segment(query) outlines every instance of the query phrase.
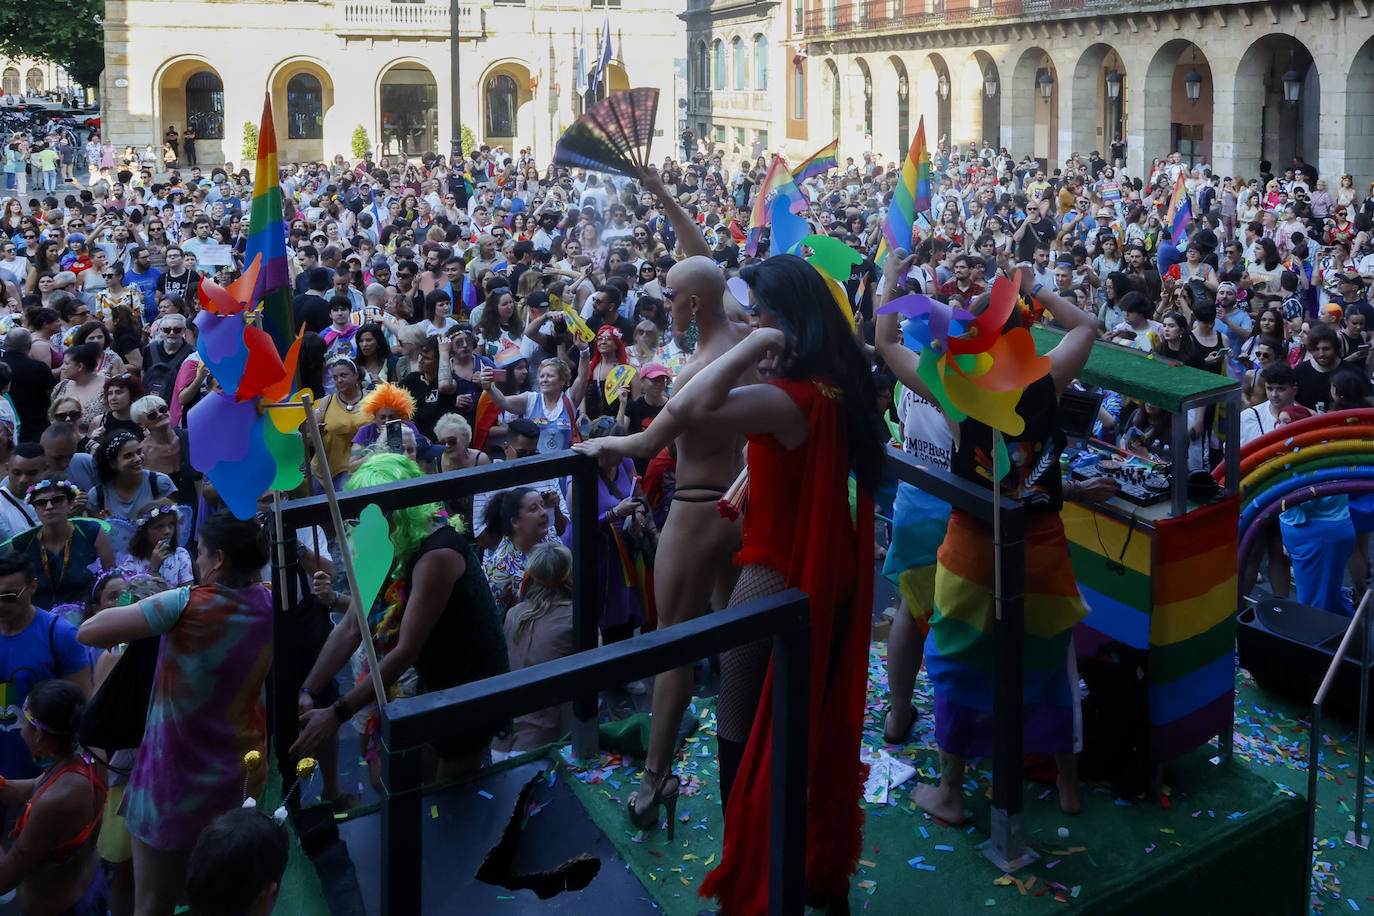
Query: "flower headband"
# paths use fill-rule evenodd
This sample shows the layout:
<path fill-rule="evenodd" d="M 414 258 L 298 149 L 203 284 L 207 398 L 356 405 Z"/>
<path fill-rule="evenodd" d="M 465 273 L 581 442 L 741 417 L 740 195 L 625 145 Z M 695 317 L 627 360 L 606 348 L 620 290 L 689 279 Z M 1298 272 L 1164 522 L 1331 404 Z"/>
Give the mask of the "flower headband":
<path fill-rule="evenodd" d="M 80 490 L 75 484 L 68 480 L 43 479 L 28 488 L 26 492 L 26 500 L 31 502 L 34 495 L 38 492 L 49 489 L 57 489 L 65 491 L 73 500 L 80 494 Z"/>
<path fill-rule="evenodd" d="M 598 331 L 597 336 L 607 335 L 612 336 L 619 341 L 623 341 L 623 334 L 619 327 L 612 325 L 606 325 Z"/>
<path fill-rule="evenodd" d="M 174 505 L 170 506 L 156 506 L 150 510 L 147 515 L 139 518 L 137 523 L 139 528 L 141 528 L 163 515 L 171 515 L 179 517 L 178 507 Z"/>
<path fill-rule="evenodd" d="M 64 736 L 70 736 L 70 732 L 54 728 L 43 723 L 34 716 L 31 710 L 30 705 L 26 699 L 23 708 L 23 713 L 29 724 L 35 728 L 53 735 Z"/>

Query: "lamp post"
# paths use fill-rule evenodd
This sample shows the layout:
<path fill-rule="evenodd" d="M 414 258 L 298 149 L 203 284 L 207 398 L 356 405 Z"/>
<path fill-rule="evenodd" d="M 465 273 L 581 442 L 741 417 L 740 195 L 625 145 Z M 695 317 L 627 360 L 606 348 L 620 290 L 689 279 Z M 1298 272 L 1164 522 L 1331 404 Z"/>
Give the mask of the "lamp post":
<path fill-rule="evenodd" d="M 461 162 L 463 157 L 461 134 L 461 87 L 460 64 L 460 20 L 461 0 L 450 0 L 450 83 L 451 99 L 450 112 L 452 128 L 450 163 L 452 173 L 456 164 Z"/>
<path fill-rule="evenodd" d="M 940 99 L 944 100 L 948 99 L 950 91 L 950 84 L 947 74 L 940 73 L 937 83 L 937 89 Z"/>
<path fill-rule="evenodd" d="M 984 90 L 986 98 L 991 99 L 997 96 L 999 88 L 998 77 L 993 67 L 990 63 L 985 70 L 983 76 Z"/>
<path fill-rule="evenodd" d="M 1122 86 L 1123 78 L 1117 69 L 1113 68 L 1107 72 L 1105 78 L 1106 90 L 1108 98 L 1114 101 L 1120 97 Z"/>
<path fill-rule="evenodd" d="M 1285 102 L 1294 103 L 1299 101 L 1301 91 L 1302 77 L 1294 66 L 1294 55 L 1290 49 L 1290 67 L 1281 77 L 1283 85 Z"/>
<path fill-rule="evenodd" d="M 1184 78 L 1186 95 L 1191 105 L 1195 105 L 1199 99 L 1202 80 L 1201 76 L 1195 69 L 1191 69 Z"/>
<path fill-rule="evenodd" d="M 1053 93 L 1054 78 L 1050 73 L 1048 68 L 1042 68 L 1041 72 L 1037 79 L 1037 83 L 1040 89 L 1043 101 L 1049 102 Z"/>

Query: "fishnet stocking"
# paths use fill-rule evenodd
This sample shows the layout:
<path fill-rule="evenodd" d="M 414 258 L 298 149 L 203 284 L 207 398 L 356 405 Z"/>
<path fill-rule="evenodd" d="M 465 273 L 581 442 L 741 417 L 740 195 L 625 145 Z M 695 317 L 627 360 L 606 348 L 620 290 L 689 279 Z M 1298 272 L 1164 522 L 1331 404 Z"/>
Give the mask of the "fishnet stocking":
<path fill-rule="evenodd" d="M 721 658 L 721 684 L 717 707 L 717 733 L 720 738 L 743 743 L 747 741 L 757 709 L 772 650 L 771 640 L 760 640 L 722 653 Z M 732 606 L 781 592 L 787 588 L 786 579 L 781 573 L 767 566 L 751 565 L 742 571 L 728 603 Z"/>

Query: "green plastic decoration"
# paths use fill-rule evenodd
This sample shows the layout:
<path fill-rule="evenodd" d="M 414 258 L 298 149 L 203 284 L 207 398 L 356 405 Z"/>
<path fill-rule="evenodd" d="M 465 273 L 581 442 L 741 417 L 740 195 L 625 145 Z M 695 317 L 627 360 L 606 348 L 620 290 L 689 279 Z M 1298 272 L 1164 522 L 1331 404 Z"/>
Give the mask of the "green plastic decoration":
<path fill-rule="evenodd" d="M 263 423 L 263 435 L 265 446 L 272 457 L 276 466 L 276 474 L 270 487 L 274 490 L 287 491 L 296 489 L 303 481 L 304 444 L 300 435 L 294 431 L 287 433 L 280 432 L 271 421 Z"/>
<path fill-rule="evenodd" d="M 370 610 L 391 569 L 394 557 L 394 549 L 390 536 L 389 524 L 380 508 L 374 504 L 369 504 L 362 512 L 349 537 L 353 553 L 360 603 L 365 612 Z"/>
<path fill-rule="evenodd" d="M 802 240 L 803 246 L 810 248 L 813 253 L 808 262 L 843 285 L 849 280 L 852 266 L 862 262 L 863 256 L 843 242 L 833 237 L 816 234 L 812 234 Z"/>

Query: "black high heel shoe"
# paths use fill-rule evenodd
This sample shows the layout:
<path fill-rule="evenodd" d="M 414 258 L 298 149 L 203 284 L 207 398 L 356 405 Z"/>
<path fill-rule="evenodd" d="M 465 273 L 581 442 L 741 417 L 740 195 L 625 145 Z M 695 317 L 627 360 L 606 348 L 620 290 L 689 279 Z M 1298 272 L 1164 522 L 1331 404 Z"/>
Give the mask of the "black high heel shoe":
<path fill-rule="evenodd" d="M 636 811 L 636 803 L 639 792 L 632 793 L 627 803 L 627 812 L 630 822 L 636 829 L 645 830 L 657 827 L 659 805 L 665 806 L 667 814 L 667 837 L 671 842 L 674 838 L 676 817 L 675 812 L 680 790 L 680 779 L 674 775 L 657 773 L 645 767 L 645 771 L 654 787 L 653 801 L 650 806 L 642 811 Z"/>

